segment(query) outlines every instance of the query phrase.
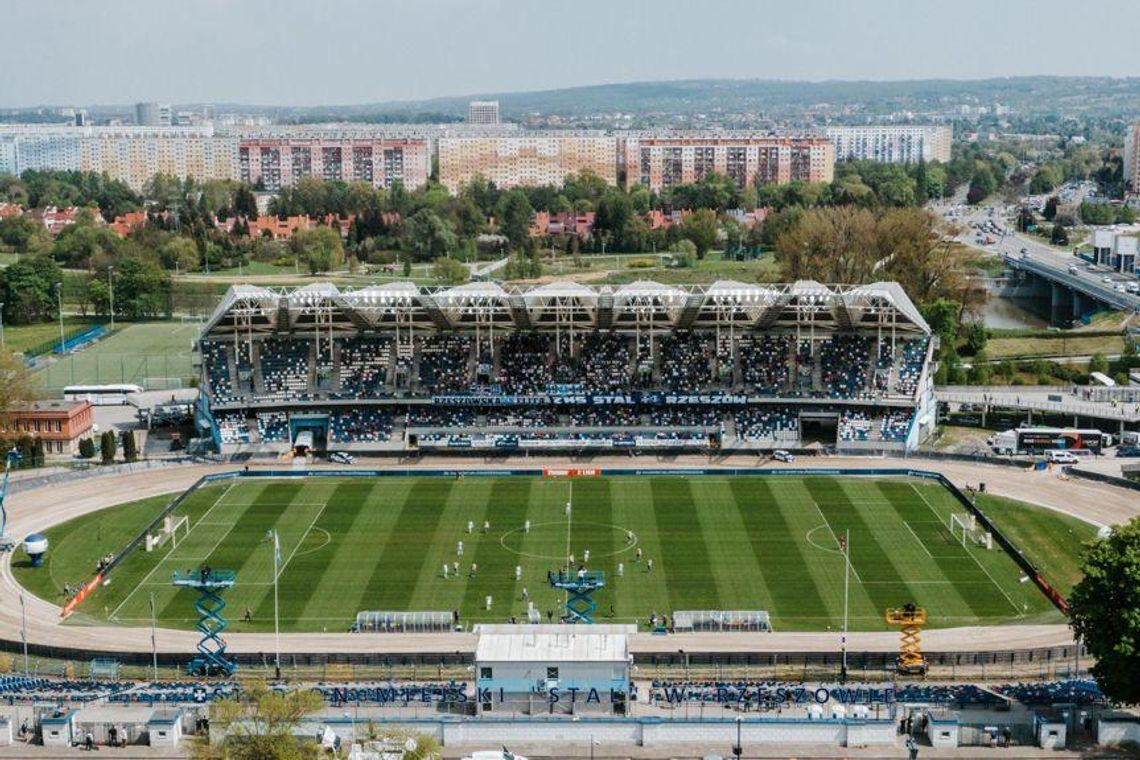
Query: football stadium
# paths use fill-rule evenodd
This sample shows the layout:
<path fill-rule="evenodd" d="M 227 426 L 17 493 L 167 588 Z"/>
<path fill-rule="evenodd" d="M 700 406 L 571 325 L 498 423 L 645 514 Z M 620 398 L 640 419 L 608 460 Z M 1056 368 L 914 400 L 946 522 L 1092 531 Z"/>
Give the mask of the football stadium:
<path fill-rule="evenodd" d="M 317 690 L 326 705 L 305 730 L 356 740 L 362 721 L 432 736 L 451 752 L 505 744 L 532 750 L 560 742 L 582 755 L 596 745 L 666 748 L 819 743 L 853 747 L 895 745 L 902 726 L 936 748 L 987 743 L 1003 736 L 1019 743 L 1057 746 L 1077 725 L 1047 710 L 1053 705 L 1106 706 L 1065 617 L 1083 543 L 1135 513 L 1135 492 L 1018 463 L 930 458 L 917 450 L 936 425 L 932 331 L 897 283 L 673 286 L 644 281 L 599 288 L 566 281 L 517 289 L 484 282 L 442 289 L 403 283 L 343 290 L 328 282 L 283 289 L 234 285 L 202 326 L 195 346 L 197 454 L 16 488 L 8 501 L 7 536 L 28 537 L 2 559 L 0 623 L 13 660 L 0 685 L 12 708 L 9 726 L 26 719 L 63 737 L 196 732 L 213 704 L 257 680 Z M 45 721 L 35 704 L 58 706 Z"/>

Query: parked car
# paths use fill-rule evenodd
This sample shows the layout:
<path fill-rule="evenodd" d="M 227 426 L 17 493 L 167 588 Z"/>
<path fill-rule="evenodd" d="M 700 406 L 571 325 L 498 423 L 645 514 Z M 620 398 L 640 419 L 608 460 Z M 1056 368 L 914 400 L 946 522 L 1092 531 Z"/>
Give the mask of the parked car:
<path fill-rule="evenodd" d="M 1046 452 L 1046 461 L 1056 464 L 1075 464 L 1080 461 L 1076 454 L 1065 450 L 1050 450 Z"/>
<path fill-rule="evenodd" d="M 791 453 L 785 450 L 775 450 L 772 455 L 775 460 L 786 463 L 791 463 L 795 461 L 795 456 Z"/>
<path fill-rule="evenodd" d="M 336 451 L 334 452 L 330 452 L 328 456 L 328 461 L 336 463 L 350 465 L 355 462 L 355 457 L 345 452 Z"/>

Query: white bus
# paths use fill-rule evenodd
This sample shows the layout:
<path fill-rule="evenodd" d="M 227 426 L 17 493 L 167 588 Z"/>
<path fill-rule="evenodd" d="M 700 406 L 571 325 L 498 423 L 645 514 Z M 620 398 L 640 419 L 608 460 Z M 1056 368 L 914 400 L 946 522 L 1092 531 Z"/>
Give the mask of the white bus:
<path fill-rule="evenodd" d="M 124 405 L 128 403 L 128 396 L 135 393 L 140 393 L 145 390 L 142 386 L 131 384 L 109 384 L 107 385 L 73 385 L 64 387 L 64 398 L 68 400 L 86 400 L 95 405 Z"/>
<path fill-rule="evenodd" d="M 1114 439 L 1112 435 L 1093 429 L 1051 428 L 1044 427 L 1032 428 L 1026 427 L 998 433 L 989 442 L 995 453 L 1002 455 L 1015 454 L 1041 454 L 1051 450 L 1059 450 L 1091 454 L 1096 454 L 1113 445 Z"/>

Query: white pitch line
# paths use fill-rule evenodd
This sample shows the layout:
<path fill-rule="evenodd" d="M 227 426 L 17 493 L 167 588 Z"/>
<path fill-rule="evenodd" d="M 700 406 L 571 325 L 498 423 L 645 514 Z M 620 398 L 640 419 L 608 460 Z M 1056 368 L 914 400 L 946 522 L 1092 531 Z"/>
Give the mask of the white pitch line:
<path fill-rule="evenodd" d="M 932 559 L 934 559 L 934 557 L 925 544 L 905 519 L 903 520 L 903 524 L 915 539 L 926 554 Z"/>
<path fill-rule="evenodd" d="M 322 504 L 320 509 L 314 517 L 305 531 L 295 545 L 292 551 L 281 566 L 277 570 L 274 580 L 279 580 L 280 576 L 289 563 L 296 554 L 301 545 L 327 506 L 327 501 Z"/>
<path fill-rule="evenodd" d="M 1024 617 L 1024 611 L 1020 609 L 1003 587 L 996 580 L 969 548 L 963 547 L 969 557 L 971 557 L 988 578 L 993 585 L 998 588 L 1003 595 L 1014 610 L 1017 617 Z M 920 489 L 917 488 L 914 483 L 910 483 L 911 487 L 919 496 L 923 502 L 938 519 L 938 513 L 930 503 Z"/>
<path fill-rule="evenodd" d="M 150 572 L 141 580 L 109 615 L 109 619 L 114 619 L 117 613 L 132 597 L 137 590 L 147 583 L 152 575 L 169 559 L 175 550 L 172 546 L 165 556 L 158 560 Z M 198 525 L 222 502 L 236 484 L 236 481 L 231 483 L 215 502 L 207 511 L 198 522 L 193 525 L 184 538 L 184 542 Z"/>
<path fill-rule="evenodd" d="M 838 537 L 824 513 L 817 502 L 813 498 L 811 502 L 823 520 L 837 547 L 840 543 Z M 840 552 L 844 557 L 845 561 L 850 567 L 851 572 L 859 583 L 863 583 L 858 573 L 850 559 L 849 553 L 849 546 Z"/>

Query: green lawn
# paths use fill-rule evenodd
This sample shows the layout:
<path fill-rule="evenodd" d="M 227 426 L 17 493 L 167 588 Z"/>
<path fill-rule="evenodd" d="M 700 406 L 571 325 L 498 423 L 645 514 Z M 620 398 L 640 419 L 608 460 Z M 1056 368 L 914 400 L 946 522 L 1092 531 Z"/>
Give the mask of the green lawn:
<path fill-rule="evenodd" d="M 627 622 L 684 609 L 768 609 L 777 630 L 821 630 L 842 625 L 844 562 L 835 537 L 850 530 L 852 629 L 881 631 L 883 609 L 912 601 L 926 607 L 934 626 L 1059 621 L 1061 617 L 1032 585 L 1019 583 L 1020 570 L 1002 551 L 963 546 L 946 528 L 951 513 L 959 510 L 951 495 L 936 484 L 907 479 L 659 476 L 586 479 L 391 477 L 368 479 L 253 480 L 202 488 L 179 509 L 190 517 L 191 533 L 153 553 L 135 551 L 81 608 L 82 619 L 105 618 L 129 625 L 147 625 L 152 593 L 163 626 L 191 627 L 193 594 L 170 587 L 170 574 L 208 565 L 238 571 L 238 585 L 226 594 L 234 630 L 271 630 L 273 615 L 273 550 L 266 531 L 278 531 L 284 564 L 279 578 L 282 625 L 287 630 L 346 630 L 359 610 L 459 610 L 465 622 L 501 621 L 525 614 L 524 585 L 538 610 L 558 614 L 564 598 L 549 588 L 544 574 L 591 550 L 589 569 L 606 571 L 608 584 L 598 597 L 600 619 Z M 120 506 L 48 530 L 52 548 L 45 568 L 32 569 L 17 557 L 15 576 L 33 592 L 58 602 L 63 583 L 78 583 L 92 574 L 96 560 L 136 535 L 162 507 L 162 498 Z M 1075 549 L 1067 522 L 1050 511 L 1018 505 L 1002 513 L 1003 525 L 1015 525 L 1024 513 L 1038 529 L 1018 536 L 1031 556 L 1060 557 Z M 464 542 L 460 577 L 442 578 L 442 564 L 456 561 L 456 542 Z M 652 572 L 636 560 L 637 547 L 656 563 Z M 626 530 L 634 532 L 636 545 L 627 544 Z M 240 622 L 247 608 L 253 622 Z"/>
<path fill-rule="evenodd" d="M 177 387 L 179 382 L 184 383 L 192 376 L 191 345 L 199 326 L 196 322 L 165 321 L 131 324 L 117 331 L 111 336 L 57 361 L 41 363 L 35 373 L 45 389 L 54 390 L 73 384 L 136 383 L 154 389 Z"/>
<path fill-rule="evenodd" d="M 1009 499 L 985 494 L 978 494 L 978 505 L 1000 531 L 1010 539 L 1062 594 L 1067 596 L 1074 584 L 1081 578 L 1080 561 L 1084 543 L 1095 539 L 1097 528 L 1091 524 L 1070 516 L 1055 512 L 1046 512 L 1039 508 Z"/>

